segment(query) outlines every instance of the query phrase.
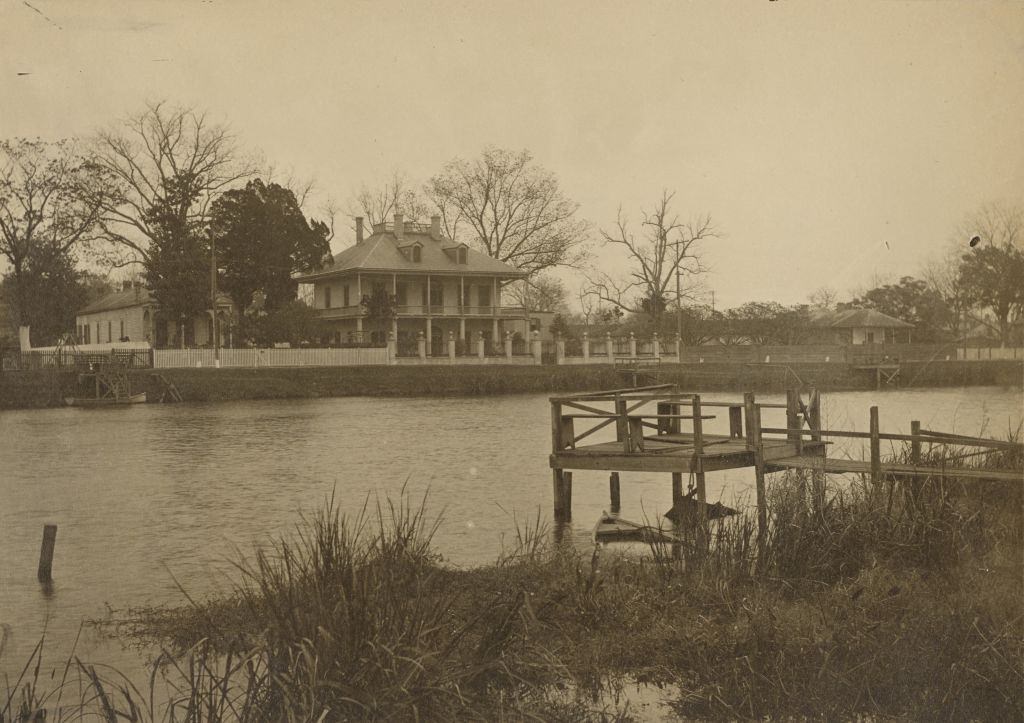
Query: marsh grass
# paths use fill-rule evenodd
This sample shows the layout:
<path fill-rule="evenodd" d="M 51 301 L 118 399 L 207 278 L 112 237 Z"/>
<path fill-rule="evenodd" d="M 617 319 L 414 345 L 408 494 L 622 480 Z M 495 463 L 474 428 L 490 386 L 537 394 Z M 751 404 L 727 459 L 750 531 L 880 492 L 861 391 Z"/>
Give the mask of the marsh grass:
<path fill-rule="evenodd" d="M 341 515 L 333 499 L 285 538 L 239 562 L 231 595 L 180 607 L 141 609 L 115 619 L 121 636 L 160 652 L 144 695 L 108 670 L 105 676 L 73 660 L 74 683 L 40 683 L 39 673 L 9 690 L 0 720 L 30 721 L 40 710 L 56 711 L 56 690 L 102 720 L 243 721 L 266 720 L 626 720 L 632 715 L 627 704 L 601 705 L 630 681 L 664 686 L 676 713 L 689 719 L 804 718 L 824 719 L 1015 720 L 1024 717 L 1024 620 L 1022 578 L 1024 559 L 1020 485 L 929 480 L 873 486 L 859 479 L 834 485 L 818 510 L 809 505 L 805 476 L 775 475 L 769 487 L 770 531 L 759 553 L 755 518 L 748 513 L 718 521 L 704 534 L 693 532 L 680 546 L 653 544 L 649 555 L 623 555 L 601 546 L 585 552 L 559 541 L 539 516 L 521 521 L 495 564 L 465 571 L 447 566 L 430 545 L 439 521 L 426 515 L 427 501 L 375 501 L 353 516 Z M 933 447 L 930 460 L 957 458 L 956 449 Z M 982 456 L 956 459 L 951 464 L 996 465 Z M 1022 464 L 1019 455 L 998 464 Z"/>

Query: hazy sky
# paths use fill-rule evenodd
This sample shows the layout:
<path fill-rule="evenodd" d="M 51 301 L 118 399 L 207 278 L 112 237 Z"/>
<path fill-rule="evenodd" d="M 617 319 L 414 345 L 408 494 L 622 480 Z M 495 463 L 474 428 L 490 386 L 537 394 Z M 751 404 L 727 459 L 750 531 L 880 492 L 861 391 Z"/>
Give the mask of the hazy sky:
<path fill-rule="evenodd" d="M 794 304 L 825 283 L 845 292 L 879 274 L 916 274 L 924 258 L 943 249 L 961 218 L 987 201 L 1024 202 L 1024 2 L 707 2 L 283 2 L 205 0 L 201 2 L 0 0 L 0 137 L 85 135 L 156 98 L 194 105 L 231 124 L 241 141 L 281 167 L 316 179 L 320 193 L 345 202 L 362 183 L 375 184 L 398 168 L 421 182 L 454 156 L 473 157 L 487 144 L 530 149 L 596 227 L 612 227 L 619 204 L 635 219 L 667 188 L 674 191 L 681 216 L 710 213 L 725 236 L 705 246 L 718 308 L 766 298 Z M 621 260 L 600 250 L 599 262 L 611 271 Z M 351 241 L 336 239 L 336 252 Z"/>

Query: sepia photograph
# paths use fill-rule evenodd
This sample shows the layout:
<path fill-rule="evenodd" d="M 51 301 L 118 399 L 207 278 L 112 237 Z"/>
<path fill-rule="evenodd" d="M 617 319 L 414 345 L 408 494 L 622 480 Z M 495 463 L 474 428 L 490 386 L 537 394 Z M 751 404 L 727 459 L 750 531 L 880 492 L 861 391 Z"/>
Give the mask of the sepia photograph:
<path fill-rule="evenodd" d="M 1020 0 L 550 0 L 0 0 L 0 722 L 217 723 L 384 721 L 1024 721 L 1024 3 Z"/>

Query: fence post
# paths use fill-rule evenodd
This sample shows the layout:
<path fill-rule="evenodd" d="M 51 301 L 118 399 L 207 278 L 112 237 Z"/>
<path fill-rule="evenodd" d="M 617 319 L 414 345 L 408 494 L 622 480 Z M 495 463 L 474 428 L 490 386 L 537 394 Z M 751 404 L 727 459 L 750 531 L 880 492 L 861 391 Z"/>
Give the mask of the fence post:
<path fill-rule="evenodd" d="M 767 512 L 766 499 L 765 468 L 761 435 L 761 409 L 754 401 L 753 394 L 749 394 L 749 401 L 750 415 L 748 421 L 748 435 L 754 442 L 754 460 L 758 533 L 758 550 L 759 560 L 763 565 L 767 536 Z"/>
<path fill-rule="evenodd" d="M 512 346 L 513 344 L 511 331 L 506 331 L 505 336 L 505 355 L 507 360 L 511 360 L 513 354 L 513 350 Z"/>
<path fill-rule="evenodd" d="M 660 343 L 658 334 L 655 330 L 652 335 L 652 352 L 655 359 L 660 359 Z"/>
<path fill-rule="evenodd" d="M 607 363 L 613 363 L 615 355 L 614 350 L 612 336 L 610 332 L 606 332 L 605 345 L 605 352 L 607 359 Z"/>
<path fill-rule="evenodd" d="M 589 362 L 590 352 L 590 343 L 588 333 L 584 330 L 582 337 L 581 348 L 582 346 L 582 354 L 585 362 Z"/>
<path fill-rule="evenodd" d="M 618 472 L 611 472 L 609 479 L 610 495 L 611 511 L 617 514 L 620 510 L 620 477 Z"/>
<path fill-rule="evenodd" d="M 802 453 L 802 424 L 800 419 L 799 400 L 799 392 L 794 389 L 787 389 L 786 416 L 787 440 L 796 445 L 797 454 Z"/>
<path fill-rule="evenodd" d="M 676 359 L 677 363 L 682 363 L 681 352 L 682 344 L 681 340 L 681 336 L 677 333 L 675 336 L 675 345 Z"/>
<path fill-rule="evenodd" d="M 756 409 L 755 396 L 751 391 L 744 393 L 744 411 L 746 431 L 746 447 L 747 451 L 754 451 L 756 445 L 758 441 L 754 434 L 755 428 L 754 416 Z"/>
<path fill-rule="evenodd" d="M 634 333 L 631 331 L 629 334 L 629 357 L 637 357 L 637 344 Z"/>
<path fill-rule="evenodd" d="M 449 360 L 450 363 L 454 363 L 456 352 L 454 333 L 452 331 L 448 331 L 447 348 Z"/>
<path fill-rule="evenodd" d="M 539 332 L 535 330 L 532 332 L 531 351 L 534 359 L 534 363 L 538 365 L 542 363 L 542 341 L 541 343 Z"/>
<path fill-rule="evenodd" d="M 417 336 L 417 349 L 418 355 L 421 361 L 426 361 L 426 341 L 424 333 L 420 331 Z"/>
<path fill-rule="evenodd" d="M 729 406 L 729 415 L 730 437 L 735 438 L 743 438 L 743 407 L 737 405 Z"/>
<path fill-rule="evenodd" d="M 920 437 L 921 423 L 917 420 L 913 420 L 911 423 L 911 434 L 914 438 L 911 442 L 911 463 L 916 466 L 920 464 L 921 458 L 921 441 Z"/>
<path fill-rule="evenodd" d="M 881 462 L 879 420 L 879 412 L 877 406 L 871 406 L 870 411 L 870 478 L 873 485 L 877 487 L 881 480 Z"/>
<path fill-rule="evenodd" d="M 388 364 L 395 364 L 397 360 L 397 343 L 396 336 L 394 331 L 389 331 L 388 334 L 387 348 L 388 356 Z"/>
<path fill-rule="evenodd" d="M 484 336 L 482 331 L 478 332 L 477 347 L 477 355 L 480 360 L 483 360 L 485 357 L 485 341 Z"/>
<path fill-rule="evenodd" d="M 557 365 L 562 365 L 565 361 L 565 341 L 558 333 L 555 338 L 555 360 Z"/>

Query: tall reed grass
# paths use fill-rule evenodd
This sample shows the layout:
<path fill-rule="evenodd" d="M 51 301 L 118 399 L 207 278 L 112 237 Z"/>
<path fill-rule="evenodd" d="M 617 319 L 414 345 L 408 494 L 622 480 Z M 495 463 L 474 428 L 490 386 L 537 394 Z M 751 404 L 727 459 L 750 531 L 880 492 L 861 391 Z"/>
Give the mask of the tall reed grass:
<path fill-rule="evenodd" d="M 631 718 L 628 706 L 603 708 L 598 695 L 633 680 L 663 686 L 677 714 L 688 719 L 803 718 L 825 719 L 1016 720 L 1024 716 L 1024 577 L 1024 535 L 1020 485 L 930 480 L 876 487 L 857 480 L 829 487 L 823 506 L 809 504 L 807 479 L 793 474 L 775 476 L 769 487 L 770 533 L 759 547 L 755 519 L 748 513 L 725 519 L 675 547 L 654 544 L 650 555 L 619 554 L 598 545 L 587 551 L 559 542 L 539 517 L 518 524 L 516 536 L 494 565 L 462 571 L 445 565 L 430 544 L 438 522 L 426 514 L 426 502 L 378 502 L 347 518 L 330 500 L 295 533 L 238 564 L 233 594 L 183 607 L 142 609 L 117 619 L 119 634 L 160 652 L 146 690 L 140 691 L 115 674 L 74 660 L 46 686 L 35 657 L 20 681 L 0 697 L 0 722 L 70 718 L 78 710 L 108 721 L 401 720 L 622 720 Z M 960 459 L 959 464 L 995 464 L 980 457 Z M 926 453 L 948 458 L 957 452 L 936 448 Z"/>

